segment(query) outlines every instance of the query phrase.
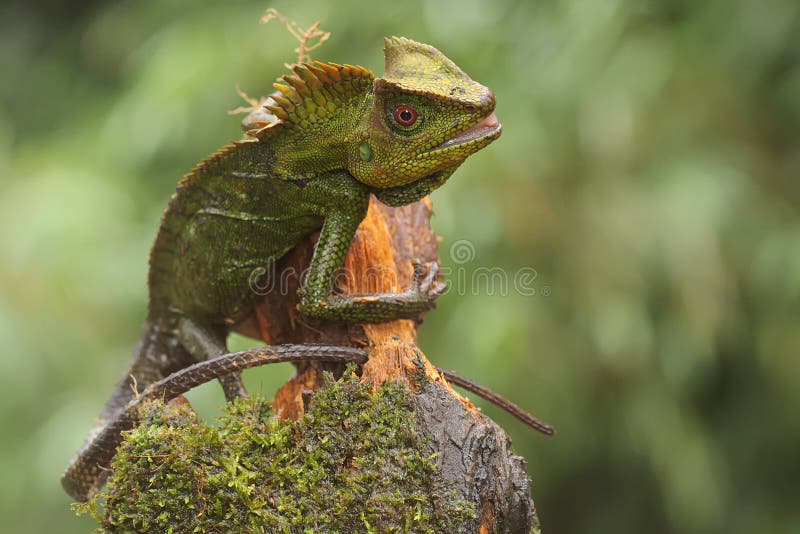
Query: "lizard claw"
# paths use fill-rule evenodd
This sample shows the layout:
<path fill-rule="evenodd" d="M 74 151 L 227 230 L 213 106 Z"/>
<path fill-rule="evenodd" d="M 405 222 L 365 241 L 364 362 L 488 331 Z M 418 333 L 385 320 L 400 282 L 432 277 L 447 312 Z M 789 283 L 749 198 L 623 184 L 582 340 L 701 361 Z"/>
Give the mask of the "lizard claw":
<path fill-rule="evenodd" d="M 440 281 L 436 281 L 429 292 L 435 299 L 444 294 L 448 287 L 448 283 Z"/>
<path fill-rule="evenodd" d="M 440 273 L 440 265 L 435 261 L 424 263 L 418 260 L 414 260 L 413 264 L 414 270 L 414 277 L 412 282 L 411 293 L 421 300 L 427 301 L 428 307 L 433 307 L 433 303 L 437 297 L 444 293 L 447 287 L 447 284 L 437 279 Z"/>
<path fill-rule="evenodd" d="M 425 263 L 418 259 L 412 260 L 413 270 L 412 286 L 418 286 L 424 275 L 430 270 L 429 266 L 431 262 Z"/>

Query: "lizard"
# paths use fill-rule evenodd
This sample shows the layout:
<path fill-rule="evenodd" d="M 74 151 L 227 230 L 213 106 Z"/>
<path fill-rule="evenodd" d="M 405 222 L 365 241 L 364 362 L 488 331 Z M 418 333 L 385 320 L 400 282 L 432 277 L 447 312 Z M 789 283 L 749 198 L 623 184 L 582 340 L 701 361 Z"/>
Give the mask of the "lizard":
<path fill-rule="evenodd" d="M 365 216 L 371 194 L 386 205 L 399 206 L 415 202 L 443 185 L 466 158 L 499 138 L 502 128 L 496 117 L 494 92 L 472 79 L 436 48 L 398 36 L 384 40 L 385 70 L 381 78 L 366 68 L 347 64 L 315 62 L 297 64 L 273 86 L 278 90 L 264 101 L 265 121 L 256 124 L 246 139 L 232 143 L 203 161 L 181 180 L 164 213 L 149 259 L 149 306 L 139 343 L 124 375 L 105 404 L 93 430 L 62 476 L 62 485 L 75 500 L 86 501 L 103 486 L 117 443 L 113 424 L 139 391 L 193 364 L 226 355 L 226 339 L 232 324 L 252 311 L 258 296 L 249 285 L 251 272 L 284 256 L 304 237 L 319 230 L 319 237 L 300 291 L 300 311 L 305 318 L 356 323 L 382 322 L 402 318 L 415 318 L 431 308 L 446 286 L 437 280 L 438 264 L 415 265 L 415 278 L 408 290 L 390 294 L 341 296 L 332 291 L 334 277 L 343 264 L 357 227 Z M 330 359 L 354 359 L 352 352 L 310 345 L 272 348 L 310 356 L 328 350 Z M 239 372 L 218 376 L 227 399 L 246 394 Z"/>

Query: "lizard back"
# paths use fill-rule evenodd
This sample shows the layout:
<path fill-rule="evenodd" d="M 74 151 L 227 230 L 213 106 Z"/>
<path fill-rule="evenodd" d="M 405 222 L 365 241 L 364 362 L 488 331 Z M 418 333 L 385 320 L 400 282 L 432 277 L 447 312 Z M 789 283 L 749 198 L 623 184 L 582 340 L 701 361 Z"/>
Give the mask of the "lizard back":
<path fill-rule="evenodd" d="M 262 272 L 296 245 L 298 241 L 320 227 L 323 219 L 303 201 L 304 185 L 277 177 L 270 171 L 272 162 L 268 139 L 238 142 L 229 146 L 200 164 L 181 181 L 166 210 L 150 256 L 149 286 L 150 292 L 149 319 L 154 322 L 176 315 L 185 315 L 208 324 L 222 324 L 244 314 L 257 296 L 250 286 L 253 272 Z"/>

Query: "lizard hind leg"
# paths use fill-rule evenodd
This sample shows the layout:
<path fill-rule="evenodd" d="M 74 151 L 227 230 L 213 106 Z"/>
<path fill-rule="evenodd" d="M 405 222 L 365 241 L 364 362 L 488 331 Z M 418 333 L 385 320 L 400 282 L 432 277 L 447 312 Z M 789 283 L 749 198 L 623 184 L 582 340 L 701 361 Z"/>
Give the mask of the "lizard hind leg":
<path fill-rule="evenodd" d="M 133 356 L 126 371 L 115 387 L 111 395 L 106 402 L 93 432 L 115 417 L 126 405 L 151 384 L 162 379 L 177 370 L 193 363 L 189 354 L 181 347 L 176 347 L 175 339 L 171 333 L 167 334 L 151 321 L 146 321 L 138 345 L 134 351 Z"/>
<path fill-rule="evenodd" d="M 204 326 L 189 318 L 183 317 L 178 322 L 177 334 L 180 342 L 183 346 L 193 357 L 198 363 L 228 353 L 225 341 L 225 335 L 209 327 Z M 243 384 L 240 371 L 229 374 L 219 377 L 219 381 L 223 389 L 227 400 L 231 401 L 239 397 L 249 395 Z"/>

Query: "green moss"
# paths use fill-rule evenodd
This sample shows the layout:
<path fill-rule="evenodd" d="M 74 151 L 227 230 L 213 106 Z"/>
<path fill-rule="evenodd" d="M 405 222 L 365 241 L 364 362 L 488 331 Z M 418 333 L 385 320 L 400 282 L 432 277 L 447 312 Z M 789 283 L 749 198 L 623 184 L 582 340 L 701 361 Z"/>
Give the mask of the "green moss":
<path fill-rule="evenodd" d="M 143 423 L 128 435 L 118 453 L 107 489 L 79 510 L 92 513 L 101 524 L 99 532 L 151 531 L 156 532 L 449 532 L 474 515 L 474 508 L 448 488 L 438 475 L 427 437 L 419 435 L 406 391 L 399 385 L 386 383 L 374 393 L 352 375 L 317 392 L 305 417 L 299 422 L 277 421 L 265 399 L 254 397 L 229 404 L 218 428 L 198 420 L 186 406 L 167 406 L 156 402 L 145 407 Z"/>

